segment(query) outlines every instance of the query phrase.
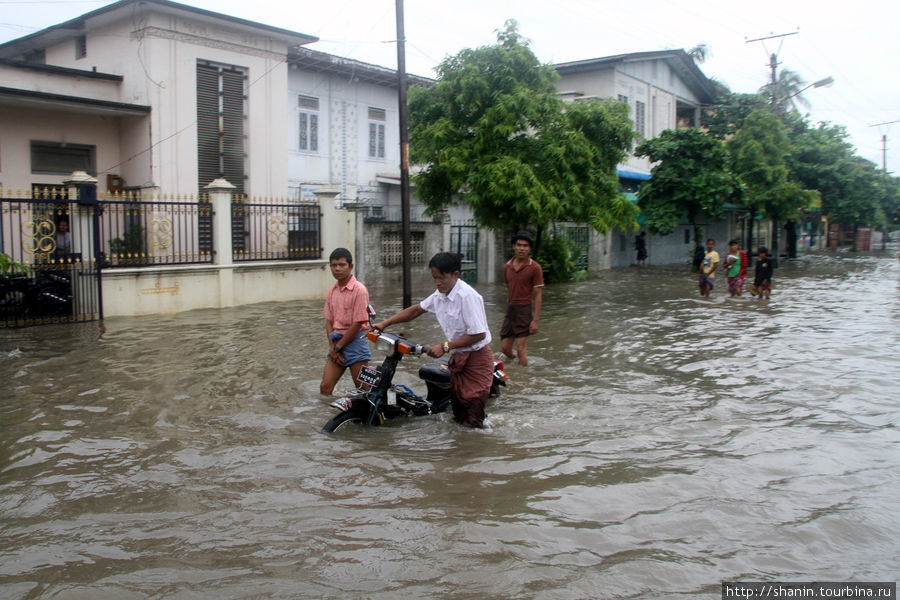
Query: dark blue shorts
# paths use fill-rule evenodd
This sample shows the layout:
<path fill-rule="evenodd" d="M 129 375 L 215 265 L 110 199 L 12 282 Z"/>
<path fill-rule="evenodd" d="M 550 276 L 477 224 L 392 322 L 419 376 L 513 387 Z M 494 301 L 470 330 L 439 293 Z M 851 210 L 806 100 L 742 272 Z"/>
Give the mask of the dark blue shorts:
<path fill-rule="evenodd" d="M 352 342 L 343 347 L 342 352 L 345 359 L 344 364 L 344 368 L 359 362 L 371 360 L 371 354 L 368 342 L 366 336 L 366 332 L 360 332 Z M 331 332 L 329 338 L 333 344 L 344 337 L 343 332 Z"/>

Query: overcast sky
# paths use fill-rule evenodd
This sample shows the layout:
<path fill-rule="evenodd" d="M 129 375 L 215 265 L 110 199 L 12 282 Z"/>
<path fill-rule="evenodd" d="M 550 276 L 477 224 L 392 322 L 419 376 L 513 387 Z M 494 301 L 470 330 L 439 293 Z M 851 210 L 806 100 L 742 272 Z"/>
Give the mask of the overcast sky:
<path fill-rule="evenodd" d="M 806 0 L 755 0 L 738 3 L 731 0 L 483 0 L 404 0 L 407 72 L 434 77 L 433 66 L 464 48 L 492 44 L 507 18 L 517 19 L 520 34 L 531 41 L 531 48 L 542 62 L 555 63 L 634 52 L 693 47 L 701 42 L 707 44 L 711 54 L 701 68 L 707 76 L 723 82 L 736 92 L 755 92 L 769 80 L 769 54 L 777 53 L 781 68 L 793 70 L 809 83 L 831 76 L 835 81 L 831 87 L 811 88 L 804 93 L 812 119 L 846 126 L 859 155 L 882 167 L 882 136 L 887 136 L 887 169 L 900 176 L 900 122 L 882 126 L 876 124 L 900 120 L 900 5 L 896 0 L 860 0 L 846 4 Z M 320 37 L 311 48 L 396 69 L 396 0 L 268 0 L 252 2 L 233 0 L 185 0 L 185 4 Z M 0 42 L 11 40 L 102 7 L 110 2 L 60 0 L 0 1 Z M 746 40 L 789 33 L 786 37 L 755 43 Z"/>

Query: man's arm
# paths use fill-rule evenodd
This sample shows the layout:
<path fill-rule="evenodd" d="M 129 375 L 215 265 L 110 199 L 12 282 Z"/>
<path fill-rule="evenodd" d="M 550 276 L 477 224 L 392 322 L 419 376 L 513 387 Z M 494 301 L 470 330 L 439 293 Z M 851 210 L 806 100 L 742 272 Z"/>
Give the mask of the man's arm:
<path fill-rule="evenodd" d="M 480 341 L 486 337 L 486 333 L 482 332 L 477 334 L 465 334 L 452 340 L 447 340 L 447 344 L 448 350 L 470 346 Z M 445 354 L 443 347 L 443 344 L 437 344 L 428 349 L 427 354 L 432 357 L 439 358 Z"/>
<path fill-rule="evenodd" d="M 372 326 L 379 331 L 383 331 L 392 324 L 412 321 L 426 312 L 421 306 L 420 304 L 416 304 L 403 310 L 391 317 Z"/>
<path fill-rule="evenodd" d="M 533 318 L 530 327 L 530 333 L 533 334 L 538 331 L 540 314 L 542 306 L 542 286 L 533 287 L 533 297 L 532 301 L 533 309 Z"/>

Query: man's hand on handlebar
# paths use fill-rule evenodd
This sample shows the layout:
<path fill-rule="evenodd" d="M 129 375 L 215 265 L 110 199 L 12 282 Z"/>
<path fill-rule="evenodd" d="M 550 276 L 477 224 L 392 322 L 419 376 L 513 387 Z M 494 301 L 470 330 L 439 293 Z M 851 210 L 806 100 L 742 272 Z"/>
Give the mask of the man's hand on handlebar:
<path fill-rule="evenodd" d="M 434 358 L 439 358 L 445 354 L 443 347 L 443 344 L 437 344 L 428 348 L 426 354 Z"/>

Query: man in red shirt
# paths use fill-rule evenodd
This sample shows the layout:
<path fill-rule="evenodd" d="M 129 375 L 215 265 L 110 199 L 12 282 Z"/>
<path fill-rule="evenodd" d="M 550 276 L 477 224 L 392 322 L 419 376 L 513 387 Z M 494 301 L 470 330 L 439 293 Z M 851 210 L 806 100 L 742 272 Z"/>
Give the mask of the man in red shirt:
<path fill-rule="evenodd" d="M 349 367 L 355 384 L 359 386 L 358 377 L 364 365 L 368 364 L 371 355 L 365 334 L 368 329 L 369 318 L 368 311 L 369 297 L 367 288 L 352 275 L 353 264 L 351 252 L 344 248 L 338 248 L 331 253 L 329 261 L 331 273 L 337 281 L 329 290 L 323 313 L 326 320 L 325 327 L 329 343 L 329 348 L 320 388 L 321 394 L 330 395 L 345 370 Z"/>
<path fill-rule="evenodd" d="M 540 264 L 529 257 L 533 246 L 532 239 L 528 231 L 519 231 L 512 239 L 514 256 L 504 265 L 504 281 L 508 287 L 508 309 L 501 330 L 501 351 L 510 358 L 517 358 L 520 365 L 527 365 L 527 350 L 528 336 L 537 333 L 542 301 L 543 273 Z M 516 354 L 513 353 L 513 341 L 516 345 Z"/>

